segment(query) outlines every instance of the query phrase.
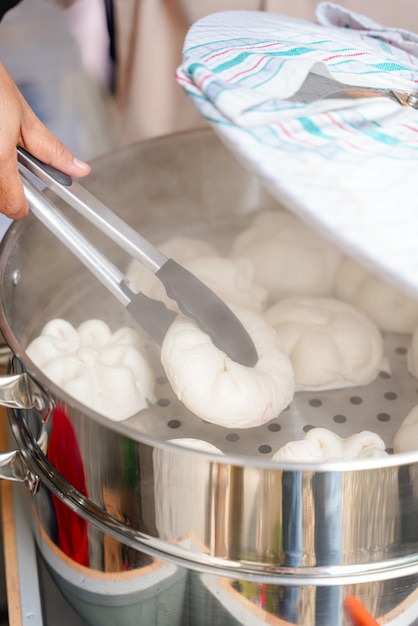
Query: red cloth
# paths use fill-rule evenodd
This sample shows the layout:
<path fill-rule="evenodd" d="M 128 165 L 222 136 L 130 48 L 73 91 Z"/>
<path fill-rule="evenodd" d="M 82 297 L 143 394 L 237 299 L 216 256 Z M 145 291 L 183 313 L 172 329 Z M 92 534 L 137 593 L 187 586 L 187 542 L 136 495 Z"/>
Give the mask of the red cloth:
<path fill-rule="evenodd" d="M 82 459 L 74 429 L 67 415 L 61 409 L 55 409 L 52 418 L 52 427 L 47 456 L 50 461 L 61 475 L 78 491 L 87 498 L 87 488 Z M 56 513 L 58 533 L 58 545 L 63 552 L 77 563 L 89 566 L 88 547 L 87 522 L 70 508 L 58 497 L 52 492 L 52 497 Z"/>

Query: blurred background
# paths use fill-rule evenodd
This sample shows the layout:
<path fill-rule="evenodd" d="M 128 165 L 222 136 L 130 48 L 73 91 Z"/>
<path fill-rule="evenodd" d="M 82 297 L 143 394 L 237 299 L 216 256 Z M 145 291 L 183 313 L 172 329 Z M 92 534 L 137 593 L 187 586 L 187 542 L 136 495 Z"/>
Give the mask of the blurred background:
<path fill-rule="evenodd" d="M 272 11 L 315 21 L 315 0 L 23 0 L 7 13 L 0 24 L 0 58 L 39 117 L 55 133 L 81 158 L 89 160 L 116 147 L 152 136 L 200 126 L 203 122 L 176 82 L 175 71 L 181 60 L 181 50 L 189 25 L 209 13 L 231 9 Z M 383 3 L 378 0 L 343 0 L 338 4 L 369 16 L 382 24 L 400 27 L 418 32 L 418 14 L 411 0 L 400 0 L 396 3 Z"/>

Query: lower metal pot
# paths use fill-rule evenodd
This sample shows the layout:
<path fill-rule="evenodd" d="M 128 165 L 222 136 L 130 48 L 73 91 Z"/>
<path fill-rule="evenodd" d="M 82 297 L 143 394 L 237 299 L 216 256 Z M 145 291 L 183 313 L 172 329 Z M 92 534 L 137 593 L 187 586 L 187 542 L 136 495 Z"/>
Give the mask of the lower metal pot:
<path fill-rule="evenodd" d="M 300 394 L 289 410 L 267 425 L 247 431 L 231 431 L 202 422 L 177 402 L 162 374 L 158 379 L 157 404 L 124 422 L 113 423 L 82 406 L 49 381 L 28 358 L 24 349 L 50 318 L 63 317 L 75 325 L 99 315 L 112 326 L 132 323 L 118 304 L 33 217 L 12 225 L 0 250 L 0 327 L 13 355 L 9 375 L 1 381 L 0 402 L 9 407 L 10 425 L 19 449 L 0 457 L 2 477 L 26 481 L 32 494 L 34 528 L 39 549 L 64 594 L 89 624 L 206 626 L 210 624 L 330 626 L 345 626 L 344 600 L 354 594 L 371 614 L 386 624 L 411 626 L 418 623 L 418 453 L 340 463 L 303 465 L 273 463 L 268 457 L 289 438 L 299 438 L 308 425 L 327 425 L 345 435 L 380 424 L 390 438 L 416 400 L 416 382 L 405 368 L 405 336 L 385 338 L 392 362 L 393 378 L 381 377 L 370 388 L 318 395 Z M 220 242 L 255 211 L 279 204 L 239 165 L 210 131 L 199 131 L 151 140 L 98 159 L 86 185 L 129 223 L 157 243 L 172 234 L 202 234 Z M 222 456 L 181 448 L 167 441 L 179 436 L 209 440 L 222 450 Z M 128 260 L 98 233 L 81 224 L 87 235 L 122 267 Z M 343 412 L 346 420 L 332 420 Z"/>

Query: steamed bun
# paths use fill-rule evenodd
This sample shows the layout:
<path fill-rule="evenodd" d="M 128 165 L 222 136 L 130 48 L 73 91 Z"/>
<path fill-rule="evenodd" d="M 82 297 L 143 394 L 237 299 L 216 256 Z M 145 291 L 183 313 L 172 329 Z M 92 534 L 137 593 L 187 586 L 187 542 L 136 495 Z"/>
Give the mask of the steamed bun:
<path fill-rule="evenodd" d="M 213 246 L 206 242 L 196 238 L 175 236 L 164 241 L 159 245 L 159 249 L 168 257 L 173 259 L 178 263 L 184 266 L 188 262 L 197 257 L 207 257 L 218 256 L 218 253 Z M 153 273 L 137 260 L 133 259 L 129 264 L 126 271 L 126 275 L 129 281 L 147 296 L 158 300 L 162 300 L 172 308 L 176 306 L 174 301 L 167 296 L 165 289 L 161 282 Z"/>
<path fill-rule="evenodd" d="M 248 258 L 254 266 L 256 282 L 266 288 L 272 301 L 295 295 L 310 295 L 315 296 L 330 295 L 333 289 L 336 272 L 343 256 L 337 249 L 306 226 L 293 215 L 285 211 L 264 211 L 257 215 L 248 229 L 238 235 L 233 243 L 231 256 Z"/>
<path fill-rule="evenodd" d="M 220 257 L 198 257 L 185 263 L 185 267 L 222 299 L 226 300 L 241 307 L 261 312 L 267 307 L 267 291 L 255 282 L 254 277 L 254 270 L 249 260 L 242 258 L 231 259 Z"/>
<path fill-rule="evenodd" d="M 146 407 L 148 401 L 154 402 L 154 374 L 145 356 L 141 338 L 133 329 L 123 327 L 113 333 L 102 320 L 89 320 L 83 323 L 76 329 L 67 321 L 60 319 L 53 319 L 45 326 L 40 335 L 31 342 L 27 349 L 27 354 L 46 376 L 77 400 L 97 412 L 115 421 L 124 420 Z"/>
<path fill-rule="evenodd" d="M 418 405 L 416 405 L 408 414 L 402 423 L 394 438 L 393 447 L 395 453 L 410 452 L 418 451 Z"/>
<path fill-rule="evenodd" d="M 292 399 L 294 391 L 294 378 L 293 371 L 289 358 L 281 348 L 275 331 L 267 325 L 261 315 L 245 309 L 231 307 L 246 328 L 253 340 L 259 356 L 258 362 L 253 368 L 244 366 L 231 360 L 226 354 L 214 346 L 209 336 L 201 330 L 191 319 L 178 317 L 169 328 L 162 345 L 161 361 L 169 381 L 177 397 L 194 413 L 207 421 L 227 427 L 246 428 L 260 425 L 270 420 L 286 408 Z"/>
<path fill-rule="evenodd" d="M 272 458 L 273 461 L 292 462 L 318 462 L 344 459 L 346 460 L 360 458 L 378 457 L 387 455 L 384 442 L 378 434 L 367 431 L 363 431 L 344 439 L 332 431 L 324 428 L 313 428 L 307 432 L 302 440 L 289 442 L 275 453 Z"/>
<path fill-rule="evenodd" d="M 289 356 L 295 372 L 296 390 L 314 390 L 335 388 L 368 384 L 376 377 L 383 365 L 383 344 L 381 335 L 375 324 L 362 313 L 346 303 L 330 298 L 293 297 L 283 300 L 274 305 L 264 313 L 265 319 L 277 332 L 281 346 Z"/>
<path fill-rule="evenodd" d="M 352 259 L 345 259 L 338 270 L 336 278 L 335 291 L 337 297 L 357 307 L 368 315 L 383 332 L 406 333 L 412 333 L 418 324 L 418 302 L 410 297 L 400 289 L 386 281 L 382 278 L 372 273 Z"/>
<path fill-rule="evenodd" d="M 211 453 L 216 454 L 223 454 L 220 449 L 215 446 L 209 442 L 202 440 L 194 438 L 178 438 L 168 440 L 168 442 L 180 447 L 189 448 L 198 451 Z"/>
<path fill-rule="evenodd" d="M 199 240 L 184 238 L 173 238 L 162 244 L 160 248 L 163 253 L 175 260 L 186 268 L 222 299 L 226 299 L 240 306 L 258 311 L 264 310 L 267 304 L 267 291 L 255 282 L 253 266 L 248 259 L 238 258 L 227 258 L 219 256 L 209 244 Z M 149 297 L 162 301 L 173 310 L 178 310 L 177 304 L 168 296 L 162 283 L 148 270 L 137 261 L 133 261 L 128 268 L 127 277 L 134 285 Z"/>
<path fill-rule="evenodd" d="M 407 354 L 407 366 L 412 375 L 418 378 L 418 325 L 412 334 L 411 342 L 408 349 Z"/>

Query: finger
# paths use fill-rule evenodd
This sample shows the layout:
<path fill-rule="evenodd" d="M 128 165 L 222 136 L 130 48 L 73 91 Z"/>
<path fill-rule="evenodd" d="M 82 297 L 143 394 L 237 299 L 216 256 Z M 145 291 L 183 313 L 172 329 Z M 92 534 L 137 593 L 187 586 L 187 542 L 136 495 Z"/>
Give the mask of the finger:
<path fill-rule="evenodd" d="M 85 162 L 75 157 L 57 137 L 52 133 L 36 118 L 32 118 L 30 122 L 26 121 L 22 128 L 22 136 L 21 145 L 34 156 L 45 163 L 53 166 L 70 176 L 77 177 L 83 177 L 89 174 L 91 170 L 90 166 Z"/>
<path fill-rule="evenodd" d="M 20 219 L 26 216 L 28 212 L 28 207 L 18 169 L 16 153 L 11 157 L 4 156 L 0 158 L 0 169 L 1 173 L 0 182 L 0 195 L 1 201 L 0 208 L 0 212 L 12 219 Z"/>

